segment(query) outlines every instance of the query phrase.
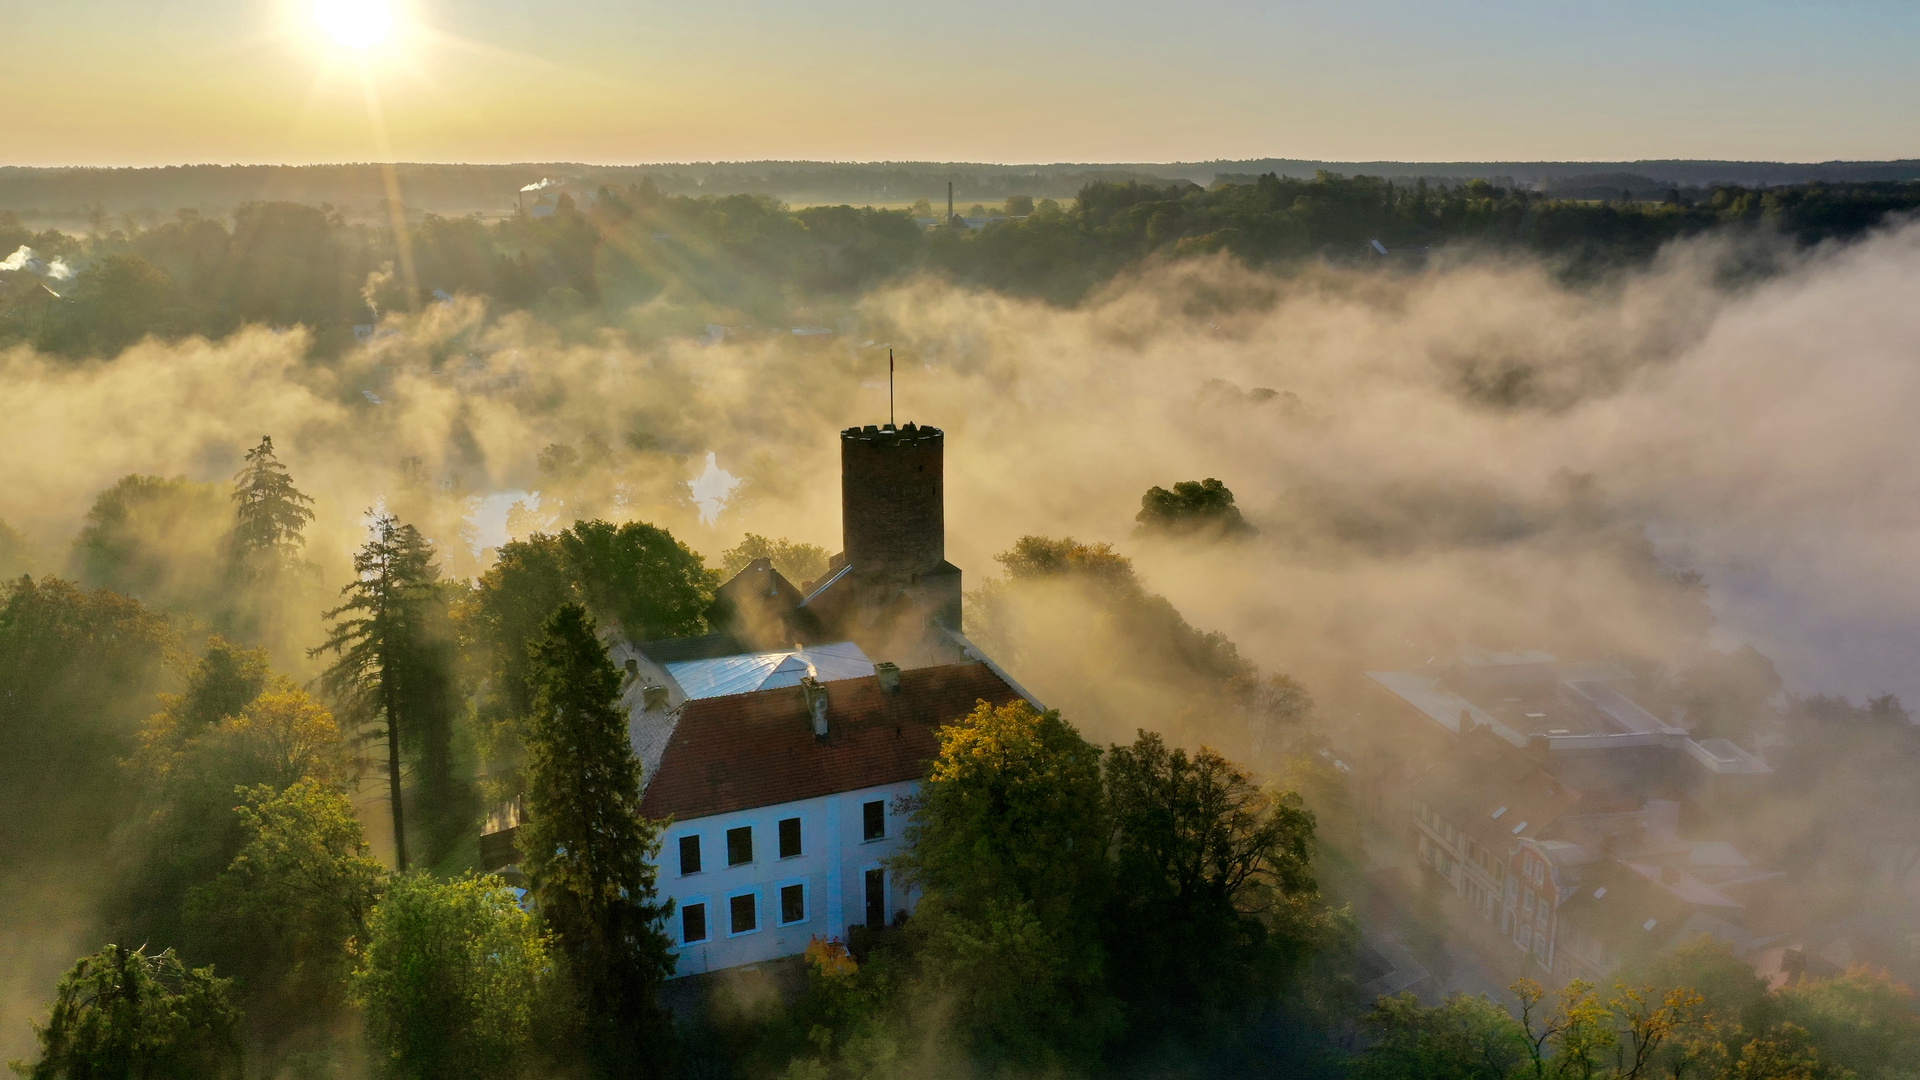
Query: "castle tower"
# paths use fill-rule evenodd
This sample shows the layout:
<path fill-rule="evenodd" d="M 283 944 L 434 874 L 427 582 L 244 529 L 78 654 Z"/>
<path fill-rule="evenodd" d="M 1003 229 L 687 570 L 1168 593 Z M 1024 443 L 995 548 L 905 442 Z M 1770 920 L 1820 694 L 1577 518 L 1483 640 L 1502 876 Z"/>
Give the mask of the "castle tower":
<path fill-rule="evenodd" d="M 900 428 L 874 426 L 849 428 L 842 432 L 843 547 L 846 562 L 862 575 L 910 581 L 935 573 L 945 562 L 944 533 L 943 432 L 935 427 L 918 427 L 911 422 Z"/>

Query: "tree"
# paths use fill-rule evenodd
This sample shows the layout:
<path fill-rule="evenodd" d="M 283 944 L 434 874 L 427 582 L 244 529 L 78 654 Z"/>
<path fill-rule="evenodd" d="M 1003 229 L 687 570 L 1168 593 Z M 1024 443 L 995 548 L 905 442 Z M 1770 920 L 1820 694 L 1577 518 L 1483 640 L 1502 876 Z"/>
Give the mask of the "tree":
<path fill-rule="evenodd" d="M 397 867 L 404 871 L 408 864 L 402 789 L 402 744 L 417 714 L 443 704 L 445 686 L 431 667 L 439 657 L 429 634 L 430 605 L 438 598 L 434 585 L 438 578 L 431 544 L 412 527 L 382 513 L 373 521 L 370 538 L 354 556 L 355 580 L 342 589 L 348 601 L 324 614 L 336 623 L 325 642 L 311 650 L 309 656 L 333 653 L 337 660 L 322 674 L 321 682 L 346 715 L 366 723 L 377 719 L 384 724 L 379 733 L 387 745 L 389 789 Z"/>
<path fill-rule="evenodd" d="M 1176 482 L 1171 491 L 1157 486 L 1151 487 L 1141 500 L 1142 508 L 1135 518 L 1142 535 L 1230 537 L 1250 535 L 1255 531 L 1235 505 L 1233 493 L 1218 479 L 1209 477 L 1202 481 Z"/>
<path fill-rule="evenodd" d="M 366 1016 L 369 1038 L 382 1073 L 405 1080 L 507 1080 L 520 1075 L 532 1038 L 537 1004 L 543 994 L 550 964 L 547 944 L 534 917 L 520 907 L 513 890 L 496 877 L 486 876 L 441 883 L 416 874 L 397 877 L 371 915 L 366 948 L 353 980 L 353 995 Z"/>
<path fill-rule="evenodd" d="M 213 976 L 212 968 L 188 969 L 170 949 L 154 956 L 110 944 L 100 951 L 79 960 L 60 982 L 47 1022 L 34 1025 L 42 1054 L 36 1063 L 13 1062 L 14 1070 L 30 1080 L 208 1080 L 240 1076 L 239 1013 L 229 1001 L 230 981 Z"/>
<path fill-rule="evenodd" d="M 630 742 L 626 715 L 617 707 L 622 678 L 597 637 L 593 618 L 579 604 L 564 604 L 548 619 L 544 634 L 530 649 L 535 694 L 527 747 L 526 821 L 519 840 L 530 885 L 581 1004 L 586 1048 L 596 1074 L 605 1077 L 644 1075 L 659 1068 L 671 1030 L 654 996 L 673 966 L 670 943 L 659 928 L 672 909 L 657 900 L 654 858 L 659 848 L 661 825 L 639 814 L 641 769 Z"/>
<path fill-rule="evenodd" d="M 898 870 L 925 891 L 915 919 L 926 936 L 929 971 L 939 992 L 949 996 L 963 1034 L 979 1055 L 1034 1065 L 1090 1060 L 1113 1030 L 1116 1012 L 1103 987 L 1106 957 L 1100 937 L 1101 911 L 1108 890 L 1108 824 L 1098 751 L 1055 711 L 1041 712 L 1018 700 L 998 708 L 982 702 L 970 715 L 940 731 L 940 751 L 928 778 L 910 802 L 912 820 Z"/>
<path fill-rule="evenodd" d="M 1354 1059 L 1350 1071 L 1353 1080 L 1508 1080 L 1529 1057 L 1527 1036 L 1506 1009 L 1481 996 L 1453 995 L 1434 1008 L 1423 1008 L 1411 992 L 1379 999 L 1361 1023 L 1370 1041 Z"/>
<path fill-rule="evenodd" d="M 1788 988 L 1779 993 L 1779 1008 L 1786 1021 L 1816 1047 L 1822 1060 L 1854 1071 L 1867 1080 L 1891 1080 L 1910 1076 L 1915 1062 L 1920 1062 L 1920 1016 L 1914 991 L 1882 971 L 1857 965 L 1841 976 Z"/>
<path fill-rule="evenodd" d="M 1142 731 L 1132 745 L 1111 747 L 1106 757 L 1107 800 L 1114 828 L 1114 985 L 1134 1005 L 1142 1023 L 1186 1013 L 1210 1014 L 1267 1001 L 1314 946 L 1316 886 L 1312 871 L 1314 820 L 1295 793 L 1270 797 L 1244 772 L 1207 747 L 1193 754 L 1167 747 L 1159 735 Z"/>
<path fill-rule="evenodd" d="M 706 567 L 703 559 L 664 529 L 638 521 L 615 526 L 604 521 L 583 521 L 560 534 L 560 544 L 582 590 L 582 600 L 597 617 L 615 621 L 626 636 L 633 641 L 696 635 L 707 630 L 705 616 L 719 582 L 718 574 Z"/>
<path fill-rule="evenodd" d="M 363 830 L 345 793 L 333 784 L 306 777 L 283 789 L 264 784 L 245 790 L 245 802 L 235 809 L 248 841 L 217 879 L 192 890 L 187 902 L 188 919 L 209 951 L 221 955 L 224 969 L 239 976 L 272 1030 L 325 1019 L 344 1002 L 352 942 L 365 937 L 367 919 L 385 884 L 385 869 L 369 856 Z"/>
<path fill-rule="evenodd" d="M 722 553 L 720 577 L 729 579 L 741 572 L 753 561 L 764 558 L 770 560 L 776 570 L 798 587 L 823 575 L 828 566 L 828 554 L 825 549 L 816 545 L 792 542 L 784 538 L 772 539 L 748 532 L 740 544 Z"/>
<path fill-rule="evenodd" d="M 497 699 L 487 705 L 498 721 L 513 725 L 529 715 L 533 693 L 528 677 L 528 649 L 555 610 L 567 602 L 582 603 L 597 620 L 615 622 L 630 640 L 696 635 L 707 631 L 706 616 L 721 578 L 702 559 L 664 529 L 633 521 L 617 527 L 603 521 L 585 521 L 557 534 L 538 533 L 502 546 L 471 598 L 459 611 L 466 635 L 486 657 L 487 673 Z"/>
<path fill-rule="evenodd" d="M 233 573 L 244 580 L 273 574 L 294 559 L 304 542 L 304 528 L 313 519 L 312 499 L 295 487 L 285 466 L 278 461 L 270 436 L 263 436 L 261 442 L 246 454 L 246 465 L 236 474 L 232 497 L 235 504 L 234 523 L 230 539 L 230 566 Z"/>
<path fill-rule="evenodd" d="M 252 958 L 251 951 L 232 949 L 234 936 L 216 928 L 188 925 L 189 896 L 222 875 L 250 840 L 246 816 L 236 809 L 237 791 L 280 792 L 304 781 L 337 788 L 353 775 L 352 755 L 332 714 L 306 691 L 269 670 L 264 650 L 238 648 L 215 637 L 193 670 L 182 694 L 163 696 L 163 708 L 147 720 L 131 762 L 147 805 L 134 860 L 116 898 L 126 931 L 143 940 L 179 941 L 196 961 L 209 960 L 246 979 L 251 993 L 253 972 L 234 962 Z"/>
<path fill-rule="evenodd" d="M 190 614 L 213 623 L 224 601 L 213 563 L 231 517 L 217 486 L 175 478 L 129 474 L 97 496 L 73 544 L 73 571 L 82 583 L 136 597 L 161 610 Z"/>
<path fill-rule="evenodd" d="M 141 717 L 151 712 L 174 638 L 169 622 L 132 599 L 103 590 L 87 592 L 60 578 L 21 578 L 0 586 L 0 792 L 7 808 L 0 815 L 0 849 L 9 853 L 0 875 L 25 874 L 44 856 L 67 858 L 99 850 L 136 803 L 118 764 L 134 750 Z"/>
<path fill-rule="evenodd" d="M 49 323 L 42 346 L 70 355 L 114 355 L 149 333 L 163 329 L 173 290 L 169 276 L 139 255 L 117 254 L 108 256 L 82 272 L 75 283 L 64 317 Z"/>

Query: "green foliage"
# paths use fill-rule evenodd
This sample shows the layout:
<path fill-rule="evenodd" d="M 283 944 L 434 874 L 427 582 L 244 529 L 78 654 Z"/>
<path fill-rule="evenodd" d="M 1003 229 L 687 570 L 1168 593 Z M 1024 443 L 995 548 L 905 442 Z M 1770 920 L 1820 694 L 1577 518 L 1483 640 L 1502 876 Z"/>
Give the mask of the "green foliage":
<path fill-rule="evenodd" d="M 212 624 L 223 606 L 221 582 L 208 557 L 219 550 L 232 514 L 218 485 L 131 474 L 98 495 L 74 543 L 72 560 L 75 576 L 84 584 L 132 596 L 162 610 L 194 615 Z"/>
<path fill-rule="evenodd" d="M 270 436 L 263 436 L 261 443 L 246 453 L 246 464 L 235 477 L 232 496 L 235 507 L 229 554 L 235 571 L 241 578 L 273 573 L 297 556 L 304 543 L 304 528 L 313 519 L 312 499 L 296 488 L 287 469 L 277 458 Z"/>
<path fill-rule="evenodd" d="M 504 545 L 459 614 L 467 639 L 475 646 L 496 698 L 488 704 L 497 719 L 516 721 L 527 716 L 533 705 L 527 651 L 555 610 L 569 602 L 584 604 L 596 619 L 615 623 L 633 640 L 696 635 L 707 631 L 705 616 L 721 578 L 699 556 L 664 529 L 636 521 L 617 526 L 603 521 L 586 521 L 557 534 L 540 533 Z"/>
<path fill-rule="evenodd" d="M 416 874 L 395 878 L 371 916 L 365 950 L 353 981 L 353 992 L 364 1013 L 371 1045 L 381 1074 L 405 1080 L 506 1080 L 520 1075 L 532 1049 L 537 1006 L 552 979 L 548 947 L 535 918 L 520 907 L 513 890 L 491 875 L 441 883 Z"/>
<path fill-rule="evenodd" d="M 48 351 L 74 356 L 114 355 L 151 332 L 169 332 L 179 320 L 171 310 L 174 302 L 173 284 L 168 275 L 137 254 L 112 254 L 82 271 L 69 294 L 67 303 L 53 309 L 54 314 L 41 326 L 36 345 Z"/>
<path fill-rule="evenodd" d="M 1190 710 L 1224 712 L 1257 706 L 1258 673 L 1223 633 L 1203 631 L 1191 625 L 1165 597 L 1149 592 L 1136 576 L 1131 561 L 1108 546 L 1029 535 L 997 557 L 1008 572 L 1004 580 L 990 581 L 967 596 L 969 634 L 1001 662 L 1016 666 L 1043 697 L 1071 711 L 1081 723 L 1112 738 L 1143 727 L 1159 729 L 1182 742 L 1181 717 Z M 1265 717 L 1243 726 L 1249 733 L 1271 726 Z"/>
<path fill-rule="evenodd" d="M 344 1003 L 352 942 L 365 936 L 367 918 L 384 886 L 386 870 L 369 856 L 363 830 L 344 791 L 310 776 L 281 789 L 263 783 L 245 791 L 245 803 L 235 809 L 248 841 L 216 880 L 191 891 L 186 916 L 221 968 L 239 977 L 252 1003 L 249 1011 L 272 1017 L 276 1029 L 325 1019 Z"/>
<path fill-rule="evenodd" d="M 1483 997 L 1454 994 L 1434 1008 L 1424 1008 L 1410 992 L 1379 999 L 1362 1024 L 1370 1044 L 1354 1061 L 1349 1073 L 1353 1080 L 1508 1080 L 1529 1059 L 1527 1033 L 1507 1010 Z"/>
<path fill-rule="evenodd" d="M 575 569 L 583 603 L 589 610 L 614 623 L 633 641 L 694 635 L 706 630 L 705 616 L 719 581 L 717 574 L 706 567 L 702 558 L 664 529 L 637 521 L 616 526 L 603 521 L 582 521 L 558 535 L 568 564 Z"/>
<path fill-rule="evenodd" d="M 370 538 L 354 556 L 355 579 L 341 590 L 347 601 L 324 615 L 335 623 L 326 640 L 309 652 L 313 657 L 331 652 L 336 658 L 319 680 L 344 715 L 357 723 L 381 722 L 380 734 L 388 749 L 388 777 L 398 866 L 404 871 L 409 862 L 402 793 L 402 747 L 418 746 L 424 790 L 451 780 L 451 720 L 455 707 L 447 639 L 440 620 L 445 595 L 436 586 L 439 574 L 431 544 L 413 527 L 382 514 L 372 523 Z"/>
<path fill-rule="evenodd" d="M 1112 1032 L 1117 1013 L 1104 988 L 1106 954 L 1099 933 L 1110 873 L 1106 857 L 1109 829 L 1098 751 L 1055 712 L 1040 713 L 1019 701 L 998 708 L 982 703 L 970 716 L 941 730 L 941 753 L 912 803 L 913 819 L 899 870 L 926 891 L 915 919 L 926 939 L 926 963 L 937 991 L 952 1001 L 956 1023 L 972 1049 L 987 1059 L 1039 1064 L 1090 1061 Z"/>
<path fill-rule="evenodd" d="M 1841 976 L 1785 989 L 1779 993 L 1779 1011 L 1818 1052 L 1820 1059 L 1854 1071 L 1865 1080 L 1910 1080 L 1920 1074 L 1920 1016 L 1914 991 L 1882 972 L 1858 966 Z"/>
<path fill-rule="evenodd" d="M 615 1077 L 655 1074 L 668 1047 L 670 1027 L 654 996 L 673 966 L 669 942 L 658 926 L 672 911 L 657 900 L 655 858 L 662 825 L 640 815 L 641 768 L 630 743 L 626 716 L 618 707 L 621 677 L 596 635 L 592 618 L 580 604 L 565 604 L 552 614 L 540 639 L 530 648 L 534 700 L 528 731 L 525 804 L 528 818 L 518 833 L 524 869 L 580 1005 L 585 1048 L 596 1076 Z"/>
<path fill-rule="evenodd" d="M 723 580 L 732 578 L 754 561 L 763 558 L 771 561 L 775 570 L 797 587 L 825 575 L 829 556 L 825 549 L 816 545 L 792 542 L 784 538 L 772 539 L 748 532 L 739 545 L 724 552 L 721 558 L 720 576 Z"/>
<path fill-rule="evenodd" d="M 169 950 L 154 956 L 110 944 L 100 951 L 79 960 L 60 983 L 47 1022 L 35 1025 L 40 1045 L 40 1060 L 33 1063 L 13 1062 L 13 1070 L 30 1080 L 216 1080 L 240 1077 L 239 1013 L 229 1001 L 229 981 L 215 977 L 211 968 L 189 969 Z"/>
<path fill-rule="evenodd" d="M 1296 794 L 1268 795 L 1248 774 L 1207 747 L 1194 754 L 1168 747 L 1159 735 L 1142 731 L 1132 745 L 1111 747 L 1105 762 L 1107 800 L 1114 830 L 1113 967 L 1115 991 L 1130 1002 L 1135 1029 L 1211 1016 L 1236 1015 L 1271 999 L 1320 945 L 1318 897 L 1312 866 L 1315 821 Z"/>
<path fill-rule="evenodd" d="M 174 640 L 168 621 L 132 599 L 103 590 L 88 592 L 59 578 L 23 578 L 0 585 L 0 702 L 0 787 L 11 810 L 0 815 L 0 849 L 9 853 L 0 874 L 25 873 L 43 857 L 97 852 L 135 803 L 117 763 L 133 752 L 141 718 L 151 710 L 165 674 L 164 659 Z"/>
<path fill-rule="evenodd" d="M 927 198 L 905 212 L 837 204 L 792 208 L 763 193 L 705 194 L 687 177 L 662 178 L 690 194 L 667 194 L 654 181 L 600 188 L 590 202 L 562 194 L 557 212 L 499 221 L 426 215 L 404 236 L 347 223 L 331 207 L 252 201 L 238 207 L 229 225 L 183 210 L 175 222 L 76 236 L 0 229 L 0 252 L 24 243 L 82 268 L 66 299 L 0 305 L 0 333 L 69 356 L 110 354 L 148 333 L 224 335 L 247 323 L 314 328 L 327 352 L 347 347 L 346 326 L 391 309 L 413 308 L 431 290 L 485 298 L 497 309 L 533 308 L 572 330 L 625 322 L 641 308 L 645 326 L 693 334 L 706 322 L 781 324 L 801 308 L 847 296 L 925 268 L 967 284 L 1069 303 L 1150 258 L 1232 257 L 1288 269 L 1324 260 L 1418 266 L 1427 248 L 1445 245 L 1549 254 L 1583 274 L 1650 257 L 1670 240 L 1708 232 L 1780 234 L 1800 244 L 1852 237 L 1920 204 L 1920 183 L 1813 183 L 1752 190 L 1734 186 L 1621 201 L 1618 184 L 1557 194 L 1506 189 L 1481 180 L 1451 185 L 1408 184 L 1371 176 L 1224 176 L 1209 187 L 1110 172 L 1054 175 L 1043 182 L 1057 192 L 1077 178 L 1088 180 L 1068 207 L 1007 189 L 1036 182 L 1034 176 L 967 177 L 973 196 L 1006 200 L 985 229 L 923 231 L 915 221 L 939 212 Z M 819 190 L 824 182 L 893 199 L 948 179 L 889 168 L 879 172 L 835 168 L 749 182 L 756 191 Z M 412 286 L 392 273 L 404 246 L 414 256 Z M 1376 239 L 1393 253 L 1383 260 L 1370 246 Z"/>
<path fill-rule="evenodd" d="M 215 637 L 193 669 L 182 694 L 161 696 L 163 707 L 141 726 L 139 747 L 129 761 L 148 808 L 133 849 L 137 850 L 115 900 L 121 925 L 144 940 L 178 942 L 195 961 L 216 961 L 224 971 L 251 976 L 247 954 L 232 951 L 232 936 L 216 928 L 188 925 L 188 895 L 219 877 L 249 840 L 246 820 L 235 808 L 243 792 L 257 790 L 277 793 L 305 780 L 329 786 L 344 784 L 354 771 L 351 753 L 331 713 L 289 680 L 269 672 L 265 651 L 239 648 Z"/>
<path fill-rule="evenodd" d="M 1171 491 L 1157 486 L 1151 487 L 1141 500 L 1142 509 L 1136 516 L 1139 532 L 1146 535 L 1222 538 L 1251 535 L 1255 531 L 1235 505 L 1233 493 L 1218 479 L 1209 477 L 1202 481 L 1177 481 Z"/>

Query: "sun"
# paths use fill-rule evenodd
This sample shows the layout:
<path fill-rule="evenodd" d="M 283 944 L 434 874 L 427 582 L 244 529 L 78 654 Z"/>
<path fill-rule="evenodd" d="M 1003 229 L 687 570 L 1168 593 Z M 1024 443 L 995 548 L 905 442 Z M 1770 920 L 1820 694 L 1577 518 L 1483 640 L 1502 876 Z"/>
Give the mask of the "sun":
<path fill-rule="evenodd" d="M 364 51 L 378 46 L 388 38 L 394 29 L 394 13 L 388 0 L 314 0 L 313 11 L 316 22 L 334 42 L 345 48 Z"/>

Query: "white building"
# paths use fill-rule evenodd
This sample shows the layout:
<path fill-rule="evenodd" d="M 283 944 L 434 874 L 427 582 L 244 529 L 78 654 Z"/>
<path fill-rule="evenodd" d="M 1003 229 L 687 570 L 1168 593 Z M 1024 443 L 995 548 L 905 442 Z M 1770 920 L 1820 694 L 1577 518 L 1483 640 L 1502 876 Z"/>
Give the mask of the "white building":
<path fill-rule="evenodd" d="M 660 721 L 672 724 L 642 797 L 642 813 L 670 821 L 660 859 L 659 892 L 677 905 L 669 931 L 679 957 L 677 975 L 689 975 L 799 954 L 813 937 L 844 938 L 851 926 L 890 923 L 917 899 L 895 882 L 884 861 L 901 851 L 907 819 L 899 800 L 914 793 L 938 747 L 936 730 L 969 714 L 980 700 L 1002 705 L 1022 696 L 984 663 L 963 663 L 689 700 Z"/>

